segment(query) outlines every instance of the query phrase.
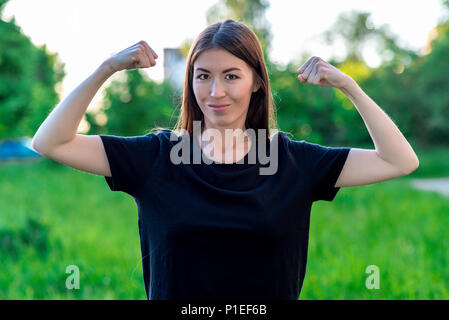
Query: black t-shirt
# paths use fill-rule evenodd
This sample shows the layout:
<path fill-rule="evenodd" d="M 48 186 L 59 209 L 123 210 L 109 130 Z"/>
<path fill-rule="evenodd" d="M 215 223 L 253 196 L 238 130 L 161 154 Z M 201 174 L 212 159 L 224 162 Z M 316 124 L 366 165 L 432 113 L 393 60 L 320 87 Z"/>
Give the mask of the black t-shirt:
<path fill-rule="evenodd" d="M 147 298 L 151 300 L 209 299 L 226 300 L 276 299 L 287 300 L 298 300 L 306 270 L 311 205 L 314 201 L 321 200 L 332 201 L 340 188 L 334 187 L 351 148 L 327 147 L 305 141 L 294 141 L 281 131 L 271 139 L 266 139 L 267 156 L 274 139 L 278 142 L 278 167 L 276 173 L 271 175 L 261 175 L 258 170 L 269 165 L 247 161 L 249 152 L 243 157 L 245 164 L 233 163 L 187 163 L 173 164 L 170 157 L 171 148 L 179 142 L 188 141 L 191 153 L 198 143 L 195 139 L 183 140 L 181 135 L 175 142 L 170 140 L 171 130 L 162 130 L 142 136 L 124 137 L 109 135 L 100 135 L 109 161 L 112 177 L 104 177 L 111 191 L 121 191 L 133 196 L 137 205 L 144 282 Z M 257 142 L 251 144 L 251 150 L 259 147 Z"/>

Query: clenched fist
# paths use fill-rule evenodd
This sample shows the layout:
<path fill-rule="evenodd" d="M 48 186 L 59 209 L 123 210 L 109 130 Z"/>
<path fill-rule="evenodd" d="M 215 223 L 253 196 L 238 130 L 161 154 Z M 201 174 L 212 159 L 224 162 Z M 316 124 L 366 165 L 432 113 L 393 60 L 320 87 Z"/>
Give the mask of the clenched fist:
<path fill-rule="evenodd" d="M 155 60 L 159 57 L 150 46 L 143 40 L 125 49 L 114 55 L 105 61 L 114 72 L 120 71 L 126 69 L 147 68 L 157 65 Z"/>
<path fill-rule="evenodd" d="M 298 78 L 301 83 L 309 83 L 321 86 L 328 87 L 332 87 L 341 88 L 345 86 L 351 79 L 348 75 L 342 72 L 338 69 L 332 65 L 328 63 L 319 57 L 313 56 L 306 61 L 297 71 L 299 72 Z"/>

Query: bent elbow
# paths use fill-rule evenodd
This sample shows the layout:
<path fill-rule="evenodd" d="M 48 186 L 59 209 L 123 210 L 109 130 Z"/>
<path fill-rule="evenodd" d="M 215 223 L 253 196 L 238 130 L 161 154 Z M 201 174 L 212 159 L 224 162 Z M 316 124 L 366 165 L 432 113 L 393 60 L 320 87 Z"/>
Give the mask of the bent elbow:
<path fill-rule="evenodd" d="M 404 171 L 404 175 L 408 175 L 415 171 L 419 166 L 419 161 L 417 157 L 413 163 L 413 165 L 407 167 Z"/>

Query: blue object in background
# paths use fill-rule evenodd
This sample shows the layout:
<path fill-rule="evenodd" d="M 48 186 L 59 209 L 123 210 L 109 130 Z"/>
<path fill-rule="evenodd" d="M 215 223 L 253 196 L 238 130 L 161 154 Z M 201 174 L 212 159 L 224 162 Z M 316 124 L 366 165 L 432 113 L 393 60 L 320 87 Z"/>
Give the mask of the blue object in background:
<path fill-rule="evenodd" d="M 43 157 L 31 147 L 32 138 L 26 137 L 16 139 L 5 139 L 0 141 L 0 163 L 12 160 L 19 161 L 33 160 L 42 159 Z"/>

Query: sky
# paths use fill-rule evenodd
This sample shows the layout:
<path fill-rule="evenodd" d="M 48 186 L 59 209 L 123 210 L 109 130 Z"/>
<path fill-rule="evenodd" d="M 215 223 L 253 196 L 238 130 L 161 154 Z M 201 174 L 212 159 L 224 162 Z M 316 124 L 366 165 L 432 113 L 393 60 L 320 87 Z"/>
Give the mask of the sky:
<path fill-rule="evenodd" d="M 144 70 L 150 78 L 156 81 L 163 81 L 163 48 L 176 48 L 187 38 L 195 38 L 206 26 L 206 11 L 218 0 L 197 0 L 191 1 L 171 0 L 157 1 L 147 0 L 143 1 L 133 0 L 120 1 L 112 0 L 10 0 L 4 9 L 3 18 L 7 20 L 14 16 L 18 24 L 35 45 L 46 44 L 49 51 L 58 53 L 65 65 L 66 75 L 60 90 L 60 97 L 64 98 L 95 70 L 106 58 L 144 39 L 159 55 L 156 66 Z M 295 61 L 299 66 L 306 61 L 300 61 L 301 52 L 327 59 L 334 55 L 338 56 L 344 49 L 340 42 L 332 46 L 325 45 L 319 36 L 331 27 L 340 13 L 352 10 L 370 11 L 374 26 L 388 24 L 392 32 L 398 35 L 404 45 L 412 49 L 421 50 L 425 46 L 429 32 L 437 23 L 442 14 L 441 0 L 412 1 L 406 0 L 365 0 L 313 1 L 271 0 L 266 16 L 272 27 L 271 31 L 273 35 L 271 59 L 276 62 L 285 64 L 289 61 Z M 368 48 L 366 54 L 367 63 L 373 67 L 379 62 L 373 48 Z M 100 89 L 88 109 L 98 107 L 104 92 Z M 116 74 L 105 82 L 102 88 L 117 76 Z"/>

